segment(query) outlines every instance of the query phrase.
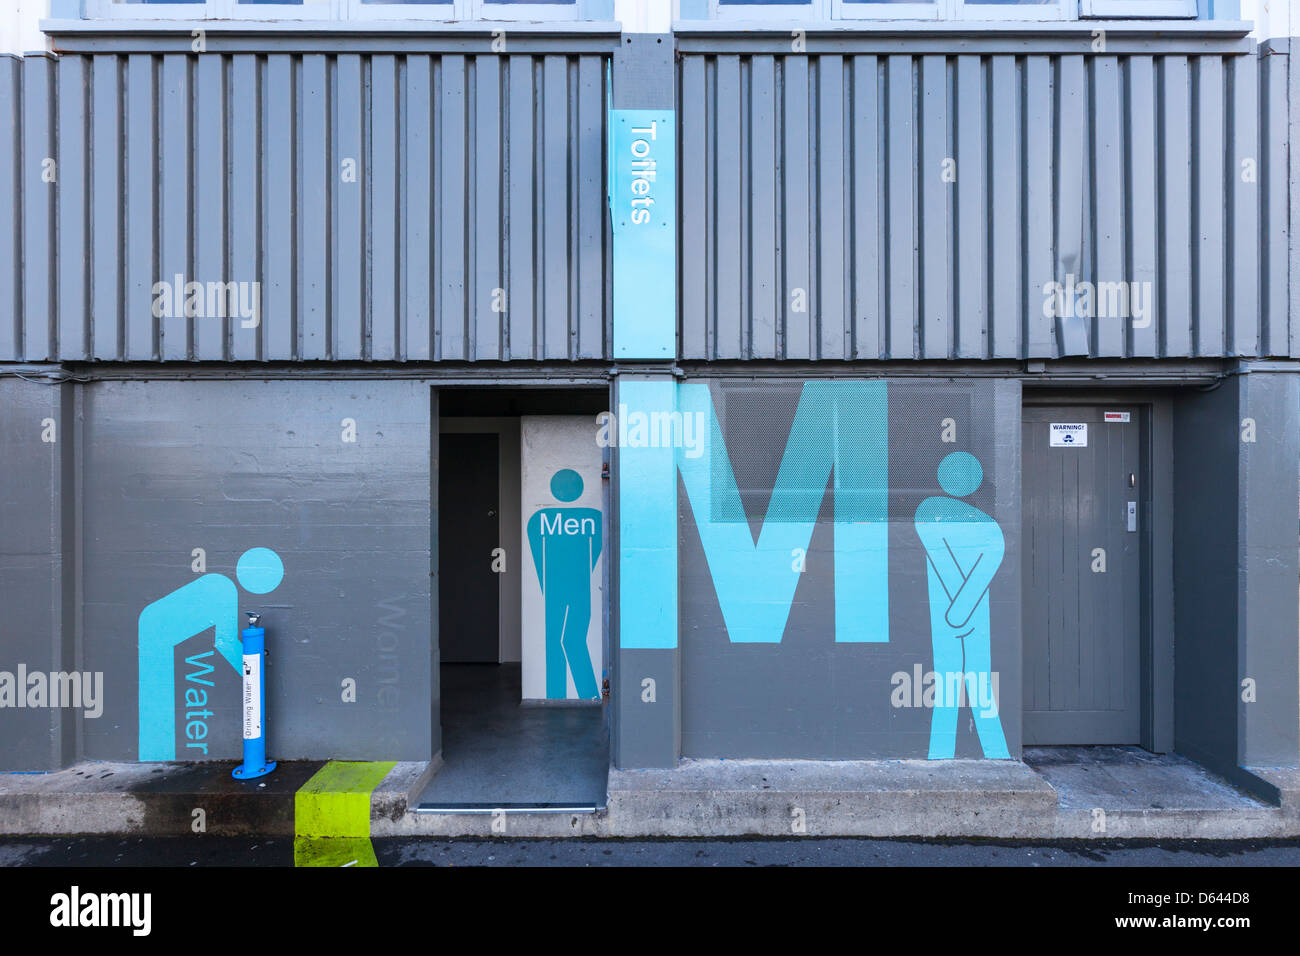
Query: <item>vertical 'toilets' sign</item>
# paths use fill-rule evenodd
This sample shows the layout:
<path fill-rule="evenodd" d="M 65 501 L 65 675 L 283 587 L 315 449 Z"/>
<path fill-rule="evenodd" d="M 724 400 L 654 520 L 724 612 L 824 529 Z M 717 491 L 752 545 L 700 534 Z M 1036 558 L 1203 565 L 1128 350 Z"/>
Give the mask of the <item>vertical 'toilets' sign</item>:
<path fill-rule="evenodd" d="M 676 325 L 675 176 L 675 115 L 673 110 L 611 109 L 610 194 L 613 235 L 613 341 L 615 358 L 668 359 L 675 358 Z"/>

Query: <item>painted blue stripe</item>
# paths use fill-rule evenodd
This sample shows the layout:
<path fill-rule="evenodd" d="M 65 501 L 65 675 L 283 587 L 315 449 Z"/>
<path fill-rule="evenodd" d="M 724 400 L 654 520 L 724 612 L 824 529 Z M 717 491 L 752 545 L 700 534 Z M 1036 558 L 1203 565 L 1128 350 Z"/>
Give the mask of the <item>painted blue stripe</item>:
<path fill-rule="evenodd" d="M 624 443 L 620 438 L 618 460 L 619 514 L 619 588 L 620 646 L 627 649 L 673 649 L 678 642 L 677 478 L 674 447 L 643 447 L 634 442 Z M 626 418 L 636 414 L 670 414 L 675 408 L 676 388 L 671 381 L 620 381 L 618 389 L 618 428 L 626 429 Z"/>

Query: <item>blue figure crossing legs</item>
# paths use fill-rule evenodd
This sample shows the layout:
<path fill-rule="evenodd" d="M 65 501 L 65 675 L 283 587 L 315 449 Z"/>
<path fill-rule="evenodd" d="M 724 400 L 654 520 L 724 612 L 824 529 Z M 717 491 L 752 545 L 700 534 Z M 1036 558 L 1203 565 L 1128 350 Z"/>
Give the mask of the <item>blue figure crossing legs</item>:
<path fill-rule="evenodd" d="M 959 698 L 948 690 L 955 685 L 945 675 L 957 675 L 955 687 L 964 685 L 985 758 L 1009 759 L 1009 755 L 996 703 L 988 689 L 994 686 L 991 668 L 991 634 L 988 590 L 1004 556 L 1005 542 L 1000 528 L 993 518 L 961 499 L 977 490 L 984 476 L 979 460 L 965 451 L 947 455 L 938 467 L 938 483 L 947 496 L 928 497 L 918 506 L 914 525 L 927 554 L 928 589 L 936 690 L 931 727 L 929 759 L 953 758 L 955 751 Z M 985 690 L 984 699 L 978 694 L 981 682 Z"/>
<path fill-rule="evenodd" d="M 602 528 L 601 511 L 591 508 L 560 507 L 540 509 L 532 515 L 527 526 L 527 535 L 545 606 L 546 694 L 549 699 L 567 699 L 566 669 L 571 673 L 578 699 L 597 699 L 599 695 L 592 662 L 587 647 L 587 636 L 591 615 L 591 577 L 602 548 Z M 581 475 L 571 469 L 560 469 L 552 478 L 550 487 L 554 497 L 561 502 L 575 501 L 583 491 Z"/>

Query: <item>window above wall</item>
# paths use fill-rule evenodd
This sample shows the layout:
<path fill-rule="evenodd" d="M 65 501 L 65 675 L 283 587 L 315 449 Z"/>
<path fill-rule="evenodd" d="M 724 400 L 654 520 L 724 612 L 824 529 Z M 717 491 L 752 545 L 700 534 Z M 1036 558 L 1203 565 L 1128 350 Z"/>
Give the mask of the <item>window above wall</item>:
<path fill-rule="evenodd" d="M 1108 18 L 1197 18 L 1199 0 L 681 0 L 682 19 L 814 21 L 895 20 L 974 20 L 1035 21 L 1068 20 L 1091 17 Z"/>
<path fill-rule="evenodd" d="M 612 0 L 441 0 L 85 0 L 85 18 L 92 19 L 196 20 L 201 19 L 239 20 L 368 20 L 385 19 L 447 21 L 526 21 L 608 19 L 612 12 Z"/>

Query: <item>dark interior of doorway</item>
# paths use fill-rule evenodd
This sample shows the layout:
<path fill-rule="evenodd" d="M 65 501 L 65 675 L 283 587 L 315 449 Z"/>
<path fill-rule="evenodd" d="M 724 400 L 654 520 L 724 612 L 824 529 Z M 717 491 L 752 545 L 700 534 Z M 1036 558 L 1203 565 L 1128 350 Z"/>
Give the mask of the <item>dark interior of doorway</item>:
<path fill-rule="evenodd" d="M 541 704 L 521 702 L 522 666 L 502 639 L 498 614 L 506 587 L 518 587 L 518 577 L 494 574 L 487 556 L 500 545 L 522 570 L 528 564 L 518 545 L 519 529 L 507 520 L 512 513 L 500 495 L 518 494 L 518 417 L 533 414 L 592 414 L 608 406 L 607 391 L 534 389 L 441 389 L 439 395 L 441 421 L 438 466 L 439 667 L 442 764 L 422 794 L 416 809 L 428 812 L 487 812 L 497 810 L 585 812 L 602 808 L 606 803 L 609 757 L 607 705 L 560 702 Z M 457 560 L 455 555 L 485 555 L 484 561 Z"/>

